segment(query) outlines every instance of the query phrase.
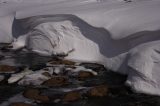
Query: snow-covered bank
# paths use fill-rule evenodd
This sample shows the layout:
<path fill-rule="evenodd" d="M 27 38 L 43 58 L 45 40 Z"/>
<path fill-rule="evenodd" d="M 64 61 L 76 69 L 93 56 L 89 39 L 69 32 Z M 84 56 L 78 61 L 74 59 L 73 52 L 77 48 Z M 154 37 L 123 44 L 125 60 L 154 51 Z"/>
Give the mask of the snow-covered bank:
<path fill-rule="evenodd" d="M 160 95 L 160 87 L 158 70 L 160 66 L 159 63 L 159 42 L 160 38 L 159 34 L 160 24 L 160 17 L 159 13 L 160 7 L 160 1 L 156 0 L 149 1 L 145 0 L 140 1 L 136 0 L 129 3 L 120 0 L 111 1 L 113 0 L 104 0 L 100 1 L 94 0 L 81 0 L 77 1 L 73 0 L 63 0 L 59 1 L 57 0 L 53 2 L 26 2 L 22 1 L 18 4 L 6 4 L 6 7 L 2 5 L 2 12 L 0 16 L 15 12 L 16 19 L 13 26 L 15 29 L 13 34 L 15 37 L 20 36 L 17 40 L 18 41 L 13 43 L 14 49 L 17 49 L 26 46 L 29 50 L 45 55 L 61 54 L 66 55 L 65 59 L 75 60 L 95 62 L 101 63 L 111 70 L 128 75 L 128 79 L 126 84 L 132 87 L 134 91 L 158 95 Z M 19 29 L 27 31 L 24 33 L 16 33 L 16 29 Z"/>

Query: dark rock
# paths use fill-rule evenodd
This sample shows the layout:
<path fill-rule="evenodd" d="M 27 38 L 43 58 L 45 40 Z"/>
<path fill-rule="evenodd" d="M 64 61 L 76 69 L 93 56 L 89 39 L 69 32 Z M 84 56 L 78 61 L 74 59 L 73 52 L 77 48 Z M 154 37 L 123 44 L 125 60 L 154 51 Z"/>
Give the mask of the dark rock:
<path fill-rule="evenodd" d="M 37 89 L 28 89 L 23 93 L 24 97 L 34 100 L 44 102 L 48 102 L 49 101 L 49 97 L 48 96 L 40 95 L 40 91 Z"/>
<path fill-rule="evenodd" d="M 104 65 L 99 64 L 95 63 L 81 63 L 80 66 L 83 66 L 88 69 L 91 69 L 97 72 L 106 70 L 104 66 Z"/>
<path fill-rule="evenodd" d="M 32 106 L 34 105 L 24 103 L 18 102 L 20 103 L 13 103 L 9 106 Z"/>
<path fill-rule="evenodd" d="M 50 64 L 57 65 L 61 64 L 68 65 L 75 65 L 75 62 L 67 60 L 63 60 L 59 59 L 55 61 L 55 60 L 49 62 Z"/>
<path fill-rule="evenodd" d="M 1 51 L 5 52 L 9 52 L 11 48 L 12 48 L 14 47 L 10 45 L 6 45 L 6 46 L 0 48 Z"/>
<path fill-rule="evenodd" d="M 0 73 L 13 73 L 18 69 L 16 67 L 7 65 L 0 65 Z"/>
<path fill-rule="evenodd" d="M 48 86 L 55 86 L 53 87 L 58 86 L 62 86 L 68 84 L 68 79 L 66 77 L 60 76 L 56 76 L 44 82 L 43 85 Z"/>
<path fill-rule="evenodd" d="M 83 80 L 87 78 L 90 78 L 94 76 L 91 72 L 81 71 L 78 73 L 78 78 L 79 80 Z"/>
<path fill-rule="evenodd" d="M 99 85 L 101 86 L 97 86 L 92 88 L 88 91 L 88 96 L 95 97 L 102 97 L 107 96 L 108 92 L 108 86 L 106 85 Z"/>
<path fill-rule="evenodd" d="M 71 92 L 67 92 L 69 93 L 65 94 L 62 100 L 64 102 L 73 102 L 81 99 L 81 94 L 79 92 L 73 91 Z"/>

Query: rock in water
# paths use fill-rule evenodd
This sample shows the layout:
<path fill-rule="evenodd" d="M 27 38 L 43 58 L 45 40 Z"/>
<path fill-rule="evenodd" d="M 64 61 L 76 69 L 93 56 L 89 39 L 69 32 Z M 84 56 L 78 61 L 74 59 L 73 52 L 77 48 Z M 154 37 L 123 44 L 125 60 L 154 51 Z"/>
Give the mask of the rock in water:
<path fill-rule="evenodd" d="M 48 86 L 55 86 L 53 87 L 58 86 L 62 86 L 68 84 L 68 79 L 67 78 L 62 76 L 57 76 L 59 77 L 54 77 L 44 82 L 43 85 Z"/>
<path fill-rule="evenodd" d="M 13 73 L 18 69 L 16 67 L 7 65 L 0 65 L 0 73 Z"/>
<path fill-rule="evenodd" d="M 32 106 L 34 105 L 23 103 L 13 103 L 9 106 Z"/>
<path fill-rule="evenodd" d="M 84 71 L 80 71 L 78 74 L 78 78 L 79 80 L 83 80 L 87 78 L 90 78 L 94 76 L 91 72 Z"/>
<path fill-rule="evenodd" d="M 68 92 L 68 93 L 64 95 L 63 100 L 63 102 L 71 102 L 76 101 L 80 99 L 81 99 L 81 94 L 79 92 L 73 91 L 72 92 Z"/>
<path fill-rule="evenodd" d="M 43 102 L 48 102 L 49 101 L 49 97 L 48 96 L 40 95 L 40 91 L 37 89 L 28 89 L 23 93 L 24 97 L 29 98 L 29 99 L 38 101 Z"/>
<path fill-rule="evenodd" d="M 63 60 L 59 59 L 58 60 L 54 60 L 49 62 L 49 64 L 56 65 L 61 65 L 59 64 L 68 65 L 75 65 L 76 63 L 72 61 L 67 60 Z"/>
<path fill-rule="evenodd" d="M 99 85 L 101 86 L 97 86 L 92 88 L 88 91 L 88 96 L 95 97 L 102 97 L 107 96 L 108 92 L 108 86 L 106 85 Z"/>

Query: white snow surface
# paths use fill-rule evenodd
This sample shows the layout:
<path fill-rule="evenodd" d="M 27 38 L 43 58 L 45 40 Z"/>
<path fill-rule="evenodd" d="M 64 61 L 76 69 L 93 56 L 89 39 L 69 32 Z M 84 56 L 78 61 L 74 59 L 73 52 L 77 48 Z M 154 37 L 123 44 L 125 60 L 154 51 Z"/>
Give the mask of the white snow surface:
<path fill-rule="evenodd" d="M 159 71 L 160 67 L 160 38 L 159 34 L 160 24 L 160 0 L 132 0 L 132 2 L 126 2 L 122 0 L 44 0 L 8 0 L 4 1 L 2 0 L 0 5 L 0 23 L 5 22 L 7 27 L 0 27 L 0 41 L 3 39 L 7 39 L 12 35 L 7 35 L 11 29 L 11 25 L 13 18 L 20 19 L 24 21 L 23 27 L 29 29 L 28 33 L 23 33 L 21 37 L 13 44 L 15 49 L 25 46 L 30 50 L 38 53 L 43 55 L 64 54 L 68 55 L 65 59 L 76 60 L 94 62 L 100 63 L 104 65 L 108 68 L 116 72 L 129 75 L 126 84 L 130 86 L 134 91 L 144 93 L 156 95 L 160 95 L 160 75 Z M 38 15 L 53 15 L 44 17 Z M 7 17 L 7 16 L 11 18 L 1 18 L 2 17 Z M 13 33 L 13 37 L 16 37 Z"/>

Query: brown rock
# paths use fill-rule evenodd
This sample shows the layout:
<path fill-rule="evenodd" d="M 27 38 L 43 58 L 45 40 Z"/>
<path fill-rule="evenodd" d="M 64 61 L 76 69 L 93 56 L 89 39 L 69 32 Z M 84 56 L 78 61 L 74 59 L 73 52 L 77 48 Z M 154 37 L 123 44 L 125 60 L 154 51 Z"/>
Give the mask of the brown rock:
<path fill-rule="evenodd" d="M 56 61 L 51 61 L 48 63 L 56 65 L 62 64 L 67 65 L 75 65 L 75 62 L 67 60 L 60 60 L 60 59 Z"/>
<path fill-rule="evenodd" d="M 7 65 L 0 65 L 0 73 L 14 73 L 16 71 L 16 67 Z"/>
<path fill-rule="evenodd" d="M 32 106 L 34 105 L 24 103 L 18 102 L 20 103 L 13 103 L 9 106 Z"/>
<path fill-rule="evenodd" d="M 23 93 L 24 97 L 34 100 L 40 101 L 43 102 L 48 102 L 49 100 L 48 96 L 40 95 L 40 91 L 36 89 L 29 89 L 27 90 Z"/>
<path fill-rule="evenodd" d="M 83 80 L 87 78 L 93 77 L 94 76 L 91 72 L 81 71 L 78 73 L 78 76 L 79 80 Z"/>
<path fill-rule="evenodd" d="M 81 99 L 81 94 L 79 92 L 73 91 L 72 92 L 68 92 L 68 93 L 64 95 L 63 100 L 63 102 L 73 102 L 78 100 Z"/>
<path fill-rule="evenodd" d="M 88 92 L 88 96 L 98 97 L 102 97 L 107 96 L 108 92 L 108 86 L 106 85 L 99 85 L 101 86 L 97 86 L 93 88 L 91 88 Z"/>
<path fill-rule="evenodd" d="M 68 79 L 65 77 L 61 76 L 57 76 L 55 77 L 54 77 L 44 82 L 43 85 L 48 86 L 55 86 L 53 87 L 58 86 L 62 86 L 68 84 Z"/>

